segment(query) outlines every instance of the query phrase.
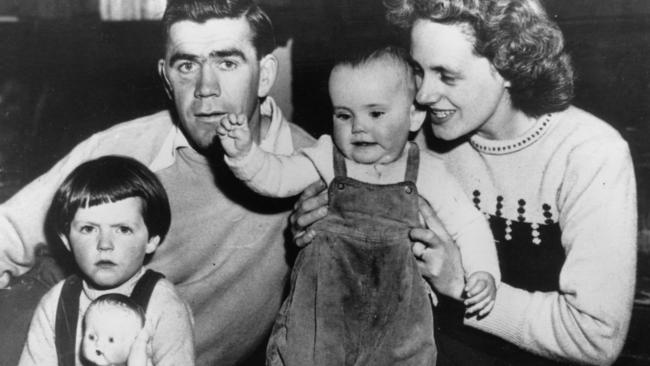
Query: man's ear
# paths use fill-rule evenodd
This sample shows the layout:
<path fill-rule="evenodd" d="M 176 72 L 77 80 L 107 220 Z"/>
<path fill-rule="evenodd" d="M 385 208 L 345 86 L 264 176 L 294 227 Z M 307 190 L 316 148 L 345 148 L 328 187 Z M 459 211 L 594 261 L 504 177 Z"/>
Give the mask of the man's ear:
<path fill-rule="evenodd" d="M 258 97 L 262 98 L 266 97 L 269 93 L 276 79 L 278 71 L 278 61 L 276 57 L 272 54 L 268 54 L 260 60 L 260 75 L 258 89 Z"/>
<path fill-rule="evenodd" d="M 157 235 L 150 238 L 149 239 L 145 247 L 145 252 L 146 254 L 150 254 L 154 252 L 157 248 L 160 243 L 160 236 Z"/>
<path fill-rule="evenodd" d="M 173 89 L 165 71 L 165 60 L 163 59 L 159 59 L 158 64 L 158 73 L 163 83 L 164 88 L 166 93 L 169 98 L 169 99 L 173 99 Z"/>
<path fill-rule="evenodd" d="M 69 241 L 66 235 L 60 234 L 58 234 L 59 237 L 62 242 L 68 251 L 72 252 Z"/>
<path fill-rule="evenodd" d="M 426 110 L 419 107 L 414 104 L 412 104 L 410 108 L 410 126 L 409 130 L 412 132 L 418 131 L 421 127 L 425 119 L 426 115 Z"/>

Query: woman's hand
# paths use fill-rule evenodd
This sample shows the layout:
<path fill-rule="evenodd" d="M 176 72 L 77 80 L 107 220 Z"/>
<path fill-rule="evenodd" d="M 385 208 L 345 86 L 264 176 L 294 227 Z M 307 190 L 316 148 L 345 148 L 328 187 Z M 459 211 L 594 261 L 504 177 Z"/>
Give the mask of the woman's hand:
<path fill-rule="evenodd" d="M 151 358 L 152 353 L 149 334 L 145 327 L 142 328 L 131 347 L 127 362 L 127 366 L 152 366 L 153 364 Z"/>
<path fill-rule="evenodd" d="M 424 199 L 420 198 L 419 203 L 420 213 L 425 223 L 427 228 L 415 228 L 411 230 L 410 237 L 414 242 L 412 249 L 417 261 L 420 271 L 423 276 L 435 290 L 444 295 L 461 301 L 465 284 L 464 275 L 459 249 L 442 225 L 431 207 Z"/>
<path fill-rule="evenodd" d="M 306 188 L 294 206 L 294 210 L 289 218 L 291 229 L 294 241 L 298 247 L 303 247 L 310 243 L 315 238 L 315 232 L 307 227 L 315 222 L 325 217 L 327 213 L 328 196 L 325 182 L 319 180 Z"/>

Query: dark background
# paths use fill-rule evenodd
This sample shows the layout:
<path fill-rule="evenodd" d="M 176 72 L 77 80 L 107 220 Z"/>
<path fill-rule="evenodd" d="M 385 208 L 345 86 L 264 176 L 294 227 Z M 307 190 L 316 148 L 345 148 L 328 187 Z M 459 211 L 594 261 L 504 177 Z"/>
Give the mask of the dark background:
<path fill-rule="evenodd" d="M 118 122 L 141 116 L 165 108 L 167 102 L 156 73 L 156 63 L 162 52 L 162 35 L 156 21 L 103 22 L 87 11 L 68 12 L 60 16 L 46 17 L 22 9 L 17 22 L 0 22 L 0 203 L 21 185 L 43 172 L 85 137 Z M 639 188 L 639 279 L 637 301 L 627 345 L 619 365 L 650 365 L 650 308 L 645 304 L 650 304 L 650 216 L 650 127 L 648 120 L 650 109 L 650 1 L 547 0 L 547 10 L 558 22 L 565 34 L 567 48 L 572 56 L 578 74 L 575 104 L 612 124 L 630 144 L 637 172 Z M 359 41 L 392 35 L 392 30 L 384 25 L 380 0 L 263 0 L 274 21 L 280 44 L 292 40 L 290 101 L 293 108 L 292 120 L 315 135 L 329 131 L 330 117 L 326 83 L 330 64 L 329 49 L 338 42 Z M 0 14 L 3 6 L 11 2 L 0 0 Z M 7 142 L 9 136 L 19 137 Z"/>

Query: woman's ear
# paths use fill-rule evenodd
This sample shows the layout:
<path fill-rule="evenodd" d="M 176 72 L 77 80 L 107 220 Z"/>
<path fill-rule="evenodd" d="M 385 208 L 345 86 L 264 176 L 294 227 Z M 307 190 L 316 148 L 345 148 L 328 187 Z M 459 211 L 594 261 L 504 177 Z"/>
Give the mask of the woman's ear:
<path fill-rule="evenodd" d="M 154 252 L 157 248 L 160 243 L 160 236 L 157 235 L 150 237 L 145 247 L 145 252 L 146 254 L 150 254 Z"/>
<path fill-rule="evenodd" d="M 62 243 L 63 243 L 67 250 L 71 252 L 72 251 L 70 245 L 69 241 L 66 235 L 62 234 L 58 234 L 59 237 Z"/>
<path fill-rule="evenodd" d="M 260 73 L 258 89 L 258 97 L 261 98 L 267 97 L 276 79 L 278 71 L 278 61 L 276 57 L 272 54 L 268 54 L 260 60 Z"/>
<path fill-rule="evenodd" d="M 164 88 L 166 93 L 169 98 L 173 100 L 173 89 L 165 71 L 165 60 L 161 58 L 158 62 L 158 73 L 163 83 Z"/>
<path fill-rule="evenodd" d="M 426 110 L 419 107 L 414 104 L 412 104 L 410 108 L 410 126 L 409 130 L 412 132 L 417 132 L 421 127 L 425 119 L 426 115 Z"/>

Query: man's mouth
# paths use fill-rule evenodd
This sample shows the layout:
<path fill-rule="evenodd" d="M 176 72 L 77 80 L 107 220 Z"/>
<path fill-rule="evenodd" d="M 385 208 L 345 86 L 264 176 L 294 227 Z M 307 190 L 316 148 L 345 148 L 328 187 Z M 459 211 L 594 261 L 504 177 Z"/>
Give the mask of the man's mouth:
<path fill-rule="evenodd" d="M 220 121 L 227 113 L 225 112 L 200 112 L 194 114 L 195 118 L 200 121 L 203 122 L 215 123 Z"/>

